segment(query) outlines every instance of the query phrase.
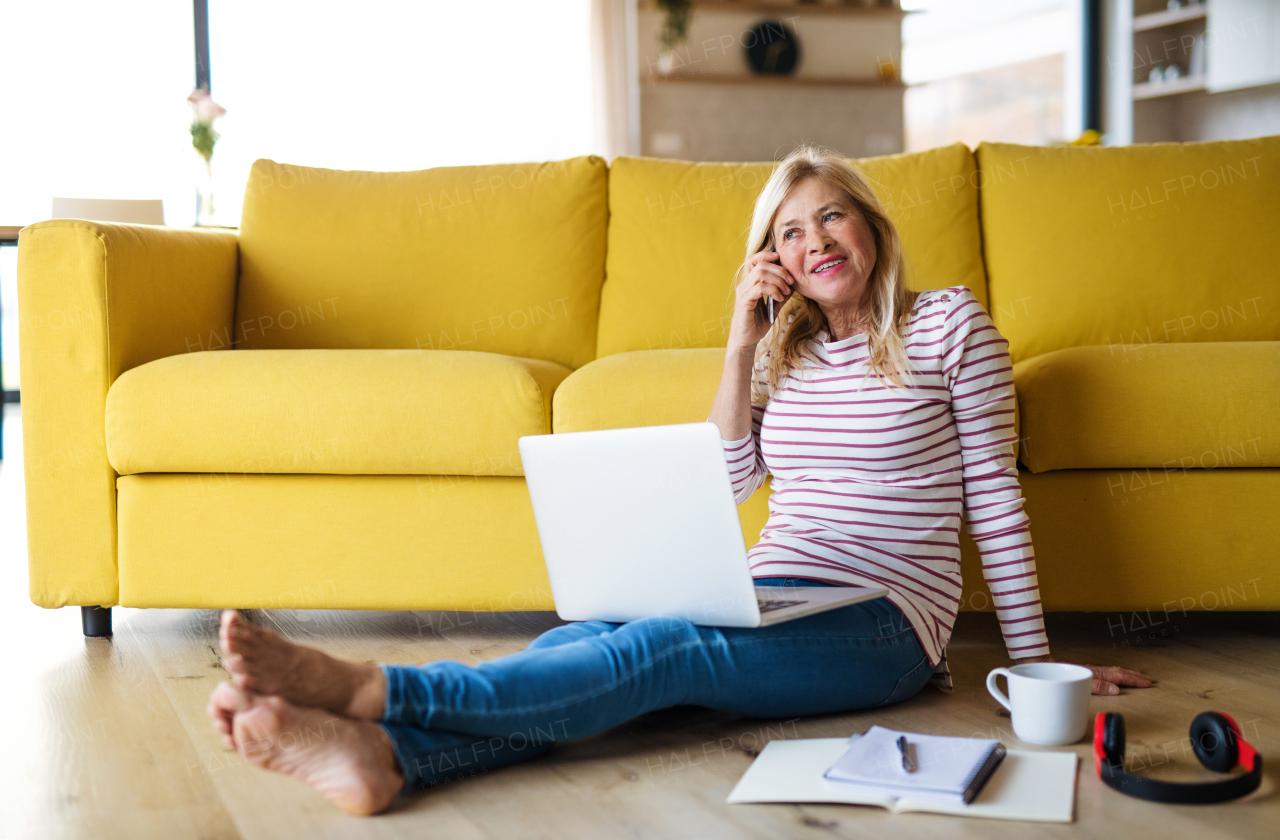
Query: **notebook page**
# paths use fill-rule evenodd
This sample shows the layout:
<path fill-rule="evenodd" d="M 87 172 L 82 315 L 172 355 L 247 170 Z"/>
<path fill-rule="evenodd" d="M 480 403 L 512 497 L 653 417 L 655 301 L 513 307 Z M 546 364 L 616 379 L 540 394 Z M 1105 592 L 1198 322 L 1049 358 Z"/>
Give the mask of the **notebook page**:
<path fill-rule="evenodd" d="M 828 781 L 850 783 L 897 791 L 898 796 L 909 795 L 911 791 L 939 793 L 959 796 L 976 769 L 998 742 L 994 740 L 921 735 L 890 730 L 877 726 L 873 726 L 852 744 L 847 752 L 836 761 L 826 774 Z M 915 772 L 906 772 L 896 741 L 904 735 L 917 762 Z"/>
<path fill-rule="evenodd" d="M 822 772 L 848 749 L 848 740 L 843 737 L 793 740 L 780 739 L 769 741 L 725 800 L 730 804 L 768 802 L 855 804 L 892 808 L 896 798 L 868 793 L 849 786 L 830 784 L 823 780 Z"/>
<path fill-rule="evenodd" d="M 1025 821 L 1072 822 L 1073 818 L 1078 759 L 1074 752 L 1041 752 L 1009 750 L 1001 764 L 975 799 L 968 805 L 907 797 L 900 798 L 892 809 L 896 813 L 922 812 Z"/>

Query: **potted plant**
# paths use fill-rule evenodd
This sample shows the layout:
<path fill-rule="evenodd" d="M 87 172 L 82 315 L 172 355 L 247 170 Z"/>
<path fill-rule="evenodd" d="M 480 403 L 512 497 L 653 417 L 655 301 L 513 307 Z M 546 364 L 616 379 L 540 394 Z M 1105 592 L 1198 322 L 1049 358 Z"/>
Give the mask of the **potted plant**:
<path fill-rule="evenodd" d="M 688 28 L 692 15 L 692 0 L 655 0 L 657 8 L 664 13 L 663 25 L 659 34 L 660 50 L 658 66 L 659 71 L 665 75 L 674 68 L 676 59 L 675 50 L 687 40 Z"/>
<path fill-rule="evenodd" d="M 225 109 L 213 101 L 208 91 L 203 88 L 196 88 L 186 99 L 192 105 L 193 117 L 190 129 L 192 145 L 203 160 L 203 164 L 197 190 L 197 199 L 196 226 L 216 226 L 211 173 L 211 160 L 215 145 L 220 136 L 213 125 L 214 121 L 227 113 Z"/>

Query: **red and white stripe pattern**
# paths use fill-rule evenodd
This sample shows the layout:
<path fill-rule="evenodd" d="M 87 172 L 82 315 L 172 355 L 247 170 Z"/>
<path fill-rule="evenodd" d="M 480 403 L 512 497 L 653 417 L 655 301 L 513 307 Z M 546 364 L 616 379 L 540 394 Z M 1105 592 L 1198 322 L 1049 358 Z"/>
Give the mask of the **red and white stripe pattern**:
<path fill-rule="evenodd" d="M 978 547 L 1008 652 L 1013 659 L 1048 653 L 1029 526 L 1017 477 L 1013 379 L 1008 344 L 967 286 L 921 292 L 910 318 L 905 338 L 912 372 L 901 389 L 868 375 L 866 334 L 830 343 L 825 332 L 809 343 L 820 364 L 783 379 L 764 407 L 752 405 L 752 436 L 724 443 L 736 500 L 742 503 L 773 474 L 770 518 L 749 555 L 755 577 L 794 576 L 845 585 L 886 587 L 918 636 L 932 664 L 945 674 L 945 651 L 957 614 L 961 592 L 959 534 L 962 518 Z M 758 393 L 763 393 L 763 358 L 754 372 Z"/>

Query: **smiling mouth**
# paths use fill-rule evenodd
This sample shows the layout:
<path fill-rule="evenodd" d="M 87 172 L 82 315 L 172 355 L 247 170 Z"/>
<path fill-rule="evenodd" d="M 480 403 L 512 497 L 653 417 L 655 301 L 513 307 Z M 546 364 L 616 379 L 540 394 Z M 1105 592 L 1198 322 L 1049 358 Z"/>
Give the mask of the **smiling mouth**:
<path fill-rule="evenodd" d="M 820 263 L 811 269 L 810 273 L 816 276 L 820 276 L 830 273 L 847 262 L 847 258 L 841 257 L 833 257 Z"/>

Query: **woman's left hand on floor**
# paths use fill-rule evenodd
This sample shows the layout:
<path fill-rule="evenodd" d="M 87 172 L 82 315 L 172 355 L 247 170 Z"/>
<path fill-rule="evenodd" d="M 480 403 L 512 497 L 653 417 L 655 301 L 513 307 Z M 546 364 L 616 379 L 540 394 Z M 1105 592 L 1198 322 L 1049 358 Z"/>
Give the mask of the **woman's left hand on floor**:
<path fill-rule="evenodd" d="M 1119 695 L 1121 686 L 1143 688 L 1153 686 L 1153 680 L 1148 676 L 1140 672 L 1117 666 L 1102 666 L 1082 665 L 1093 673 L 1092 695 Z M 1015 660 L 1017 664 L 1025 664 L 1037 662 L 1055 662 L 1051 655 L 1045 655 Z"/>

